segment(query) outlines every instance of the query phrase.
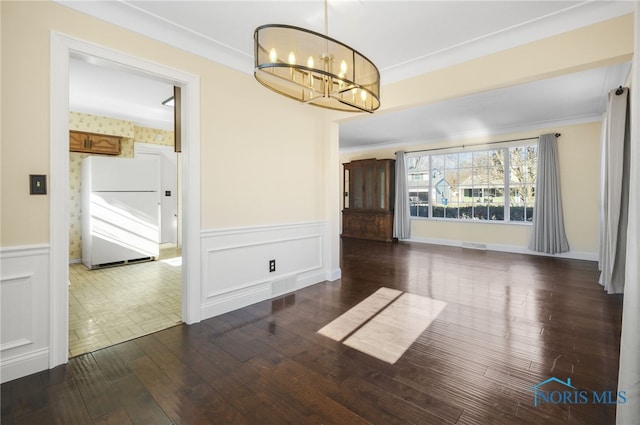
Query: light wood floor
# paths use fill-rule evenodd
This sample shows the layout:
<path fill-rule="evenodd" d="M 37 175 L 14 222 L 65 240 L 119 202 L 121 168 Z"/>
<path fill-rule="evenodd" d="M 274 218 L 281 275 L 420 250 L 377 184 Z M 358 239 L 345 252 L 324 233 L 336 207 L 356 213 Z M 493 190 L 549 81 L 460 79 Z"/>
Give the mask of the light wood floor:
<path fill-rule="evenodd" d="M 435 246 L 343 240 L 341 281 L 315 285 L 282 298 L 266 301 L 189 326 L 181 325 L 69 360 L 69 364 L 2 385 L 2 424 L 328 424 L 596 424 L 615 424 L 615 404 L 534 404 L 533 386 L 553 376 L 585 391 L 616 390 L 622 297 L 606 295 L 599 285 L 596 263 Z M 394 364 L 379 360 L 316 332 L 378 290 L 381 286 L 446 302 L 447 306 Z"/>
<path fill-rule="evenodd" d="M 181 323 L 181 251 L 174 248 L 165 248 L 157 261 L 100 269 L 90 270 L 82 264 L 72 264 L 69 269 L 69 276 L 71 284 L 69 288 L 69 356 L 72 357 L 149 334 Z"/>

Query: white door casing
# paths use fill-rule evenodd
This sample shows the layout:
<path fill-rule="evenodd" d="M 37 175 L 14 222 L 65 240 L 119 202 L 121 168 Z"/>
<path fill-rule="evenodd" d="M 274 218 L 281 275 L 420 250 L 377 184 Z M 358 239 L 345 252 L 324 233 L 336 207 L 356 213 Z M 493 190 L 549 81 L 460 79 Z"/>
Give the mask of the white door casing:
<path fill-rule="evenodd" d="M 68 362 L 68 281 L 69 211 L 68 207 L 69 165 L 68 145 L 69 89 L 69 59 L 71 55 L 88 57 L 111 66 L 116 66 L 154 78 L 163 80 L 182 89 L 182 138 L 181 171 L 183 209 L 182 232 L 182 320 L 188 324 L 200 321 L 201 313 L 200 289 L 201 285 L 200 266 L 200 210 L 199 115 L 199 77 L 194 75 L 56 32 L 52 30 L 50 58 L 51 67 L 50 90 L 50 175 L 50 289 L 49 368 Z"/>

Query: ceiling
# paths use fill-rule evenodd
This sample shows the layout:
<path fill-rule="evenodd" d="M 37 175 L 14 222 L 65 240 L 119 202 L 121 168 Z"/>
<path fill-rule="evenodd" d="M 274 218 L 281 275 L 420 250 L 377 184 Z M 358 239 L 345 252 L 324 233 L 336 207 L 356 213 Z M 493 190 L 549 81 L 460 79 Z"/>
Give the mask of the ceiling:
<path fill-rule="evenodd" d="M 472 95 L 394 112 L 367 117 L 363 119 L 346 122 L 340 125 L 340 146 L 342 150 L 366 147 L 382 147 L 401 143 L 405 145 L 430 143 L 473 138 L 590 122 L 600 120 L 606 109 L 607 92 L 624 84 L 630 68 L 629 62 L 610 66 Z"/>
<path fill-rule="evenodd" d="M 173 86 L 165 82 L 159 81 L 104 63 L 93 63 L 84 58 L 72 57 L 69 66 L 69 103 L 71 111 L 132 121 L 140 126 L 168 130 L 173 130 L 173 108 L 161 103 L 173 95 Z"/>
<path fill-rule="evenodd" d="M 371 59 L 379 68 L 383 85 L 532 41 L 632 12 L 633 2 L 619 1 L 424 1 L 328 0 L 328 35 L 348 44 Z M 423 143 L 546 127 L 558 124 L 593 120 L 604 111 L 606 92 L 625 83 L 631 64 L 621 64 L 398 111 L 380 112 L 340 124 L 340 149 L 360 149 L 367 146 L 399 143 Z M 257 26 L 267 23 L 283 23 L 324 33 L 324 5 L 320 0 L 292 1 L 112 1 L 81 2 L 64 0 L 59 3 L 249 74 L 253 73 L 253 32 Z M 70 110 L 132 120 L 140 125 L 172 129 L 172 110 L 160 104 L 172 93 L 171 85 L 112 68 L 73 59 L 70 68 Z"/>

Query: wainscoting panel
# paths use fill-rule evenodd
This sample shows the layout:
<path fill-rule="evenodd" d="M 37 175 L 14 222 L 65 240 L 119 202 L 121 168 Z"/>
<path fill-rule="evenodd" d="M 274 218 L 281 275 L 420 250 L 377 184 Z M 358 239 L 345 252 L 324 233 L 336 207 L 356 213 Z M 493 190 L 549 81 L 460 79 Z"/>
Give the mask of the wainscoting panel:
<path fill-rule="evenodd" d="M 49 360 L 49 247 L 39 246 L 4 248 L 0 249 L 0 267 L 1 333 L 0 342 L 1 382 L 6 382 L 48 368 Z"/>
<path fill-rule="evenodd" d="M 206 231 L 202 235 L 203 298 L 202 303 L 202 319 L 217 315 L 330 279 L 331 275 L 323 255 L 327 237 L 327 225 L 323 222 Z M 275 271 L 270 271 L 270 265 L 274 261 Z"/>

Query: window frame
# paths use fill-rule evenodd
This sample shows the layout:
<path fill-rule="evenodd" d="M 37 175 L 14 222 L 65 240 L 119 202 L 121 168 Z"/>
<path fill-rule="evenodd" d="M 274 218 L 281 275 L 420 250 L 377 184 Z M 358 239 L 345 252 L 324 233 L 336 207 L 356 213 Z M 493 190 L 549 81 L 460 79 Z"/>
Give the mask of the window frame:
<path fill-rule="evenodd" d="M 511 177 L 511 148 L 533 146 L 536 150 L 536 163 L 537 159 L 538 138 L 531 138 L 531 139 L 508 142 L 491 143 L 473 146 L 467 146 L 410 152 L 406 154 L 408 159 L 418 157 L 428 157 L 428 170 L 422 172 L 430 177 L 427 188 L 428 201 L 427 212 L 428 216 L 418 216 L 410 215 L 410 220 L 443 221 L 449 222 L 482 223 L 516 225 L 525 225 L 530 226 L 533 221 L 511 219 L 511 190 L 512 186 Z M 467 219 L 459 217 L 433 217 L 433 201 L 434 179 L 432 178 L 434 170 L 433 165 L 433 157 L 439 155 L 466 153 L 498 151 L 499 150 L 504 150 L 504 182 L 502 188 L 504 195 L 504 211 L 502 220 L 480 219 Z M 410 187 L 409 185 L 413 180 L 409 180 L 410 170 L 407 168 L 407 191 L 408 195 L 413 191 L 417 191 L 418 187 Z M 535 188 L 536 181 L 530 183 Z M 526 213 L 526 208 L 530 206 L 527 204 L 524 207 Z M 530 205 L 534 207 L 535 201 Z M 473 192 L 473 186 L 470 190 Z"/>

